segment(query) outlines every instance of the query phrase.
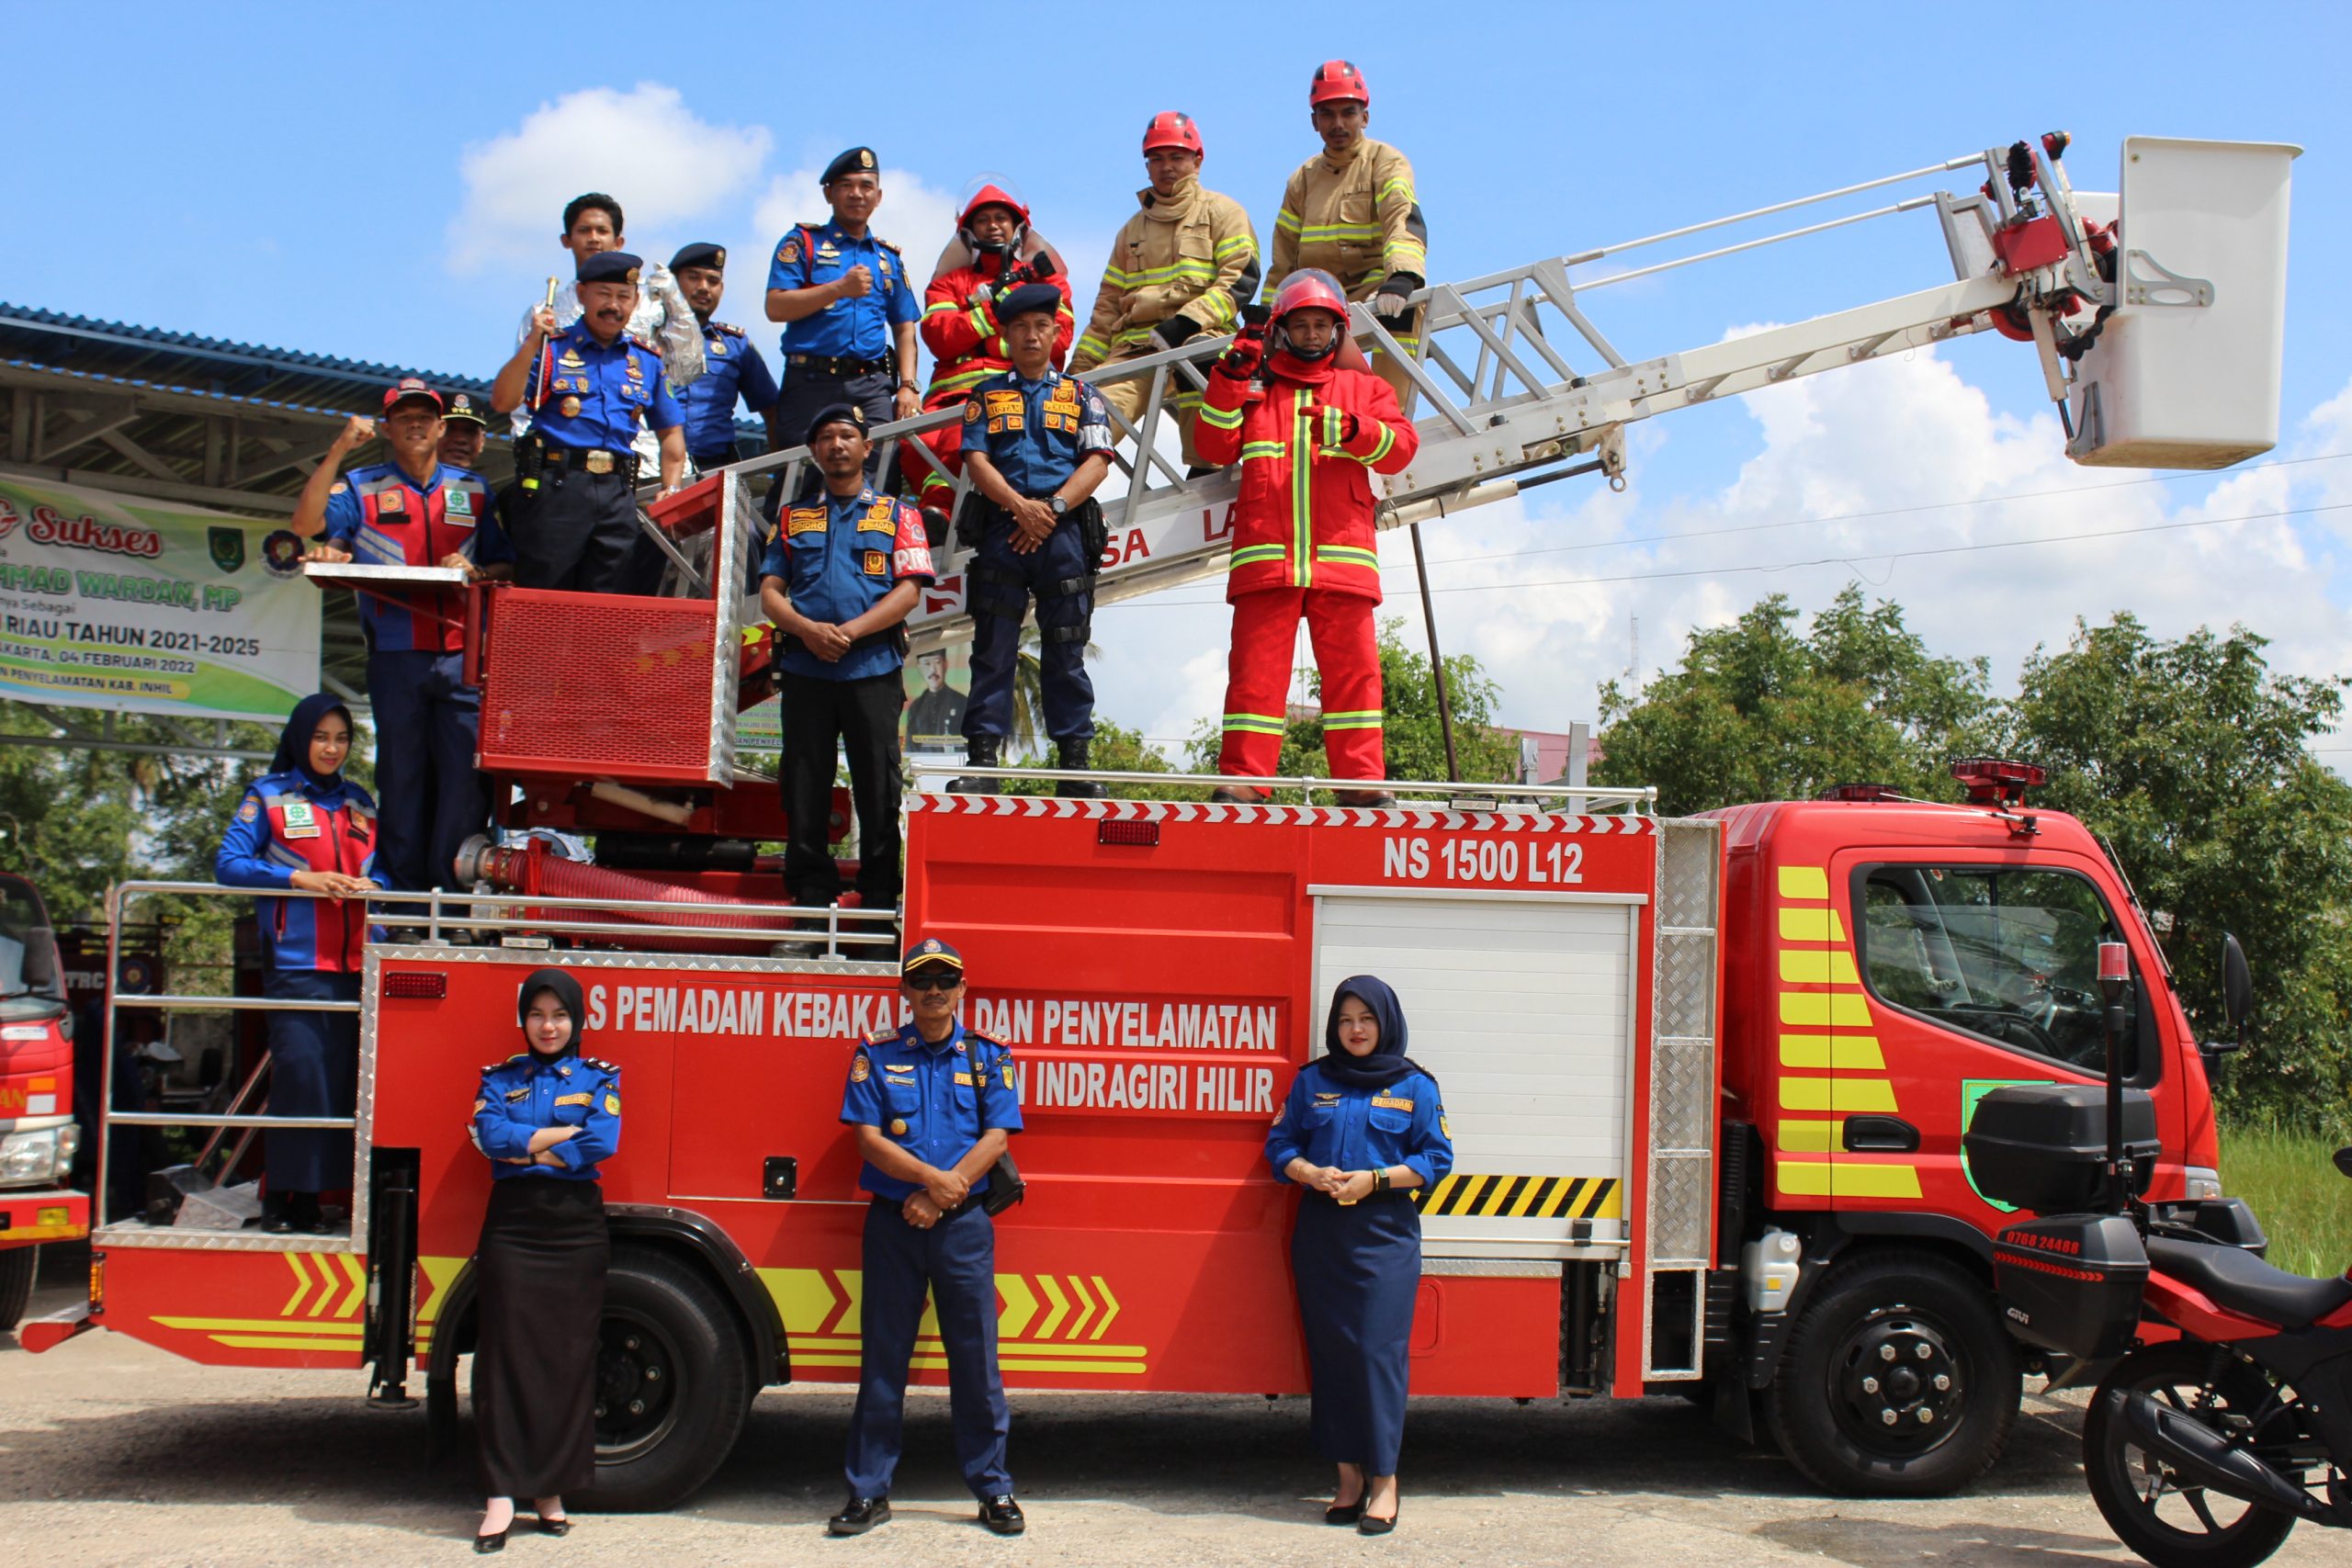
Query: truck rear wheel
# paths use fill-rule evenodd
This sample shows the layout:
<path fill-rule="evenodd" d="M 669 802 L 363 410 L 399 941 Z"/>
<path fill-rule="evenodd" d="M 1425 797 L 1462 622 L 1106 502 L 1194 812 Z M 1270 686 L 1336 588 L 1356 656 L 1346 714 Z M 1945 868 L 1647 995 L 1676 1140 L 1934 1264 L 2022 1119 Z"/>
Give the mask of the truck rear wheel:
<path fill-rule="evenodd" d="M 1769 1425 L 1784 1453 L 1807 1478 L 1828 1491 L 1848 1495 L 1929 1495 L 1949 1494 L 1973 1482 L 1997 1460 L 2019 1409 L 2022 1373 L 2018 1357 L 1984 1285 L 1951 1262 L 1923 1252 L 1889 1250 L 1839 1264 L 1819 1285 L 1792 1332 L 1766 1404 Z"/>
<path fill-rule="evenodd" d="M 0 1332 L 14 1332 L 27 1309 L 34 1281 L 40 1247 L 36 1245 L 0 1249 Z"/>
<path fill-rule="evenodd" d="M 670 1256 L 648 1248 L 616 1247 L 607 1278 L 596 1384 L 596 1481 L 584 1505 L 616 1511 L 664 1510 L 684 1501 L 700 1487 L 727 1458 L 745 1421 L 753 1388 L 749 1357 L 733 1312 L 706 1275 Z"/>

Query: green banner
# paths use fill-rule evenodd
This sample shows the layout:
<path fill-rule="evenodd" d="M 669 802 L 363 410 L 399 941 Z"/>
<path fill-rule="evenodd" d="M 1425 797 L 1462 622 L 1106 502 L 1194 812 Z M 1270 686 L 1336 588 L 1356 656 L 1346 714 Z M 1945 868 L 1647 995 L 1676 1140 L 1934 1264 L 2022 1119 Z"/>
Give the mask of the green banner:
<path fill-rule="evenodd" d="M 322 613 L 319 592 L 300 574 L 300 543 L 282 523 L 258 522 L 190 506 L 148 502 L 124 494 L 0 478 L 0 696 L 40 703 L 176 716 L 276 720 L 318 684 Z"/>

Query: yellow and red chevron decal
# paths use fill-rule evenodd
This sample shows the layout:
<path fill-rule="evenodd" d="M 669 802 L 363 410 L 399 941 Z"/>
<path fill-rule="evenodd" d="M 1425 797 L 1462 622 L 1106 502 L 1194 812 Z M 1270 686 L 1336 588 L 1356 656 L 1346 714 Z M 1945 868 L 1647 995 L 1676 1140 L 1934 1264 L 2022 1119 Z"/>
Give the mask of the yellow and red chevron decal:
<path fill-rule="evenodd" d="M 364 1257 L 351 1252 L 288 1252 L 280 1254 L 291 1276 L 289 1294 L 275 1317 L 156 1316 L 152 1320 L 161 1327 L 200 1333 L 228 1348 L 358 1354 L 364 1341 L 367 1273 Z"/>
<path fill-rule="evenodd" d="M 469 1259 L 465 1257 L 421 1256 L 418 1260 L 419 1280 L 414 1284 L 414 1351 L 420 1358 L 428 1352 L 447 1289 Z"/>
<path fill-rule="evenodd" d="M 999 1300 L 999 1359 L 1005 1372 L 1143 1376 L 1149 1348 L 1105 1338 L 1125 1309 L 1109 1283 L 1102 1275 L 998 1273 L 995 1278 Z M 855 1367 L 860 1365 L 862 1270 L 804 1269 L 763 1269 L 756 1270 L 784 1317 L 794 1371 Z M 916 1371 L 944 1370 L 947 1364 L 934 1308 L 927 1306 L 920 1324 L 912 1365 Z"/>
<path fill-rule="evenodd" d="M 1843 1119 L 1849 1114 L 1895 1114 L 1899 1109 L 1848 932 L 1831 899 L 1826 868 L 1783 864 L 1776 869 L 1776 1019 L 1779 1029 L 1774 1180 L 1779 1194 L 1792 1198 L 1917 1199 L 1922 1196 L 1917 1165 L 1843 1151 Z"/>
<path fill-rule="evenodd" d="M 1604 1178 L 1452 1173 L 1440 1180 L 1420 1201 L 1424 1215 L 1453 1217 L 1617 1219 L 1623 1217 L 1622 1189 L 1617 1179 Z"/>

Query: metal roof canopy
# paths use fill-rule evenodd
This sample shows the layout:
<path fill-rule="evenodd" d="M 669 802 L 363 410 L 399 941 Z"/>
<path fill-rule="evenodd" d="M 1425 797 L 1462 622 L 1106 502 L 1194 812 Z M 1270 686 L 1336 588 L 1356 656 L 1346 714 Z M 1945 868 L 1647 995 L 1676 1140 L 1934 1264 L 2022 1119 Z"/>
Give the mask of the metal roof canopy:
<path fill-rule="evenodd" d="M 413 375 L 446 391 L 467 391 L 487 403 L 488 381 L 236 343 L 0 304 L 0 473 L 211 507 L 260 519 L 290 517 L 299 493 L 348 414 L 379 414 L 384 387 Z M 226 722 L 151 716 L 187 741 L 167 747 L 117 739 L 114 712 L 16 703 L 61 732 L 51 737 L 0 736 L 0 743 L 267 761 L 267 754 L 230 747 Z M 322 608 L 321 677 L 324 688 L 365 709 L 365 647 L 351 593 L 329 591 Z M 495 488 L 512 476 L 511 443 L 494 428 L 479 467 Z M 373 443 L 359 457 L 373 461 L 382 449 Z"/>

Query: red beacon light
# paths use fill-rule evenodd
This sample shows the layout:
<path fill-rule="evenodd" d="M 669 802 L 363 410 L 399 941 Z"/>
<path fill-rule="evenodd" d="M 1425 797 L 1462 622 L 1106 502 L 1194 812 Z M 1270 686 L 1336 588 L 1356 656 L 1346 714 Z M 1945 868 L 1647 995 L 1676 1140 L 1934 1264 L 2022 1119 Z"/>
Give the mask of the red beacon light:
<path fill-rule="evenodd" d="M 2042 785 L 2049 777 L 2045 767 L 2021 761 L 1988 757 L 1972 757 L 1952 762 L 1950 774 L 1963 786 L 1970 804 L 1998 808 L 2021 805 L 2027 789 Z"/>

